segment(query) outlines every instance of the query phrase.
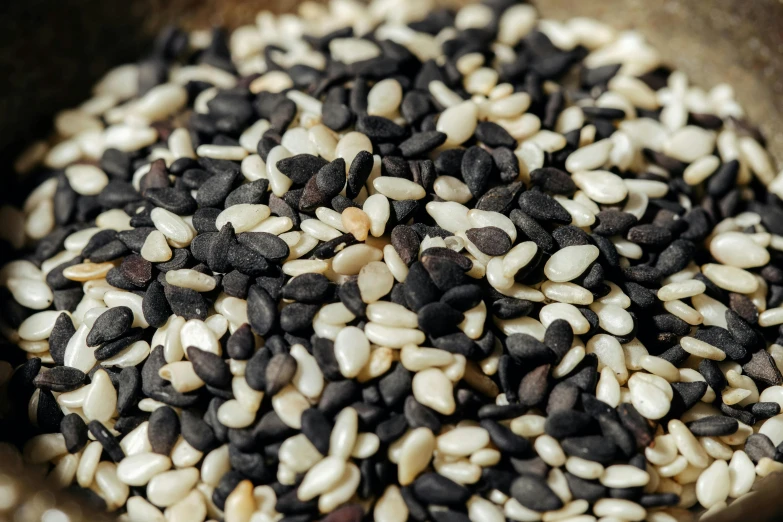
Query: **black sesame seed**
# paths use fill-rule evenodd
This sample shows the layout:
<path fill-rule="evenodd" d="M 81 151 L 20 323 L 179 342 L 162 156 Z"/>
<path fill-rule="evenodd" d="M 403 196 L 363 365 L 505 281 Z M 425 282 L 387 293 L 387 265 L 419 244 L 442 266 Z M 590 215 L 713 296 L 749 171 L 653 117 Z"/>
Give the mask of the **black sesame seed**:
<path fill-rule="evenodd" d="M 750 459 L 756 464 L 763 458 L 767 458 L 774 459 L 776 454 L 775 447 L 771 440 L 766 435 L 759 433 L 754 433 L 747 438 L 744 449 Z"/>
<path fill-rule="evenodd" d="M 413 491 L 417 498 L 428 504 L 452 506 L 463 506 L 470 496 L 470 491 L 465 487 L 443 476 L 436 473 L 425 473 L 416 478 L 413 484 Z M 558 507 L 562 507 L 562 502 Z"/>
<path fill-rule="evenodd" d="M 32 382 L 39 389 L 58 392 L 66 392 L 74 390 L 82 386 L 86 379 L 86 375 L 78 369 L 65 366 L 57 366 L 44 372 L 39 373 Z"/>
<path fill-rule="evenodd" d="M 129 413 L 139 400 L 142 386 L 141 375 L 137 367 L 130 366 L 122 369 L 119 376 L 117 407 L 118 412 L 122 415 Z"/>
<path fill-rule="evenodd" d="M 486 192 L 494 166 L 494 162 L 491 155 L 485 150 L 477 146 L 474 146 L 467 149 L 462 157 L 461 168 L 462 178 L 473 196 L 477 198 L 481 196 Z"/>
<path fill-rule="evenodd" d="M 180 433 L 180 422 L 179 418 L 174 410 L 167 406 L 163 406 L 154 410 L 150 416 L 148 428 L 148 437 L 153 451 L 158 454 L 169 455 Z"/>
<path fill-rule="evenodd" d="M 118 463 L 125 458 L 125 454 L 118 441 L 111 433 L 105 425 L 99 421 L 93 420 L 88 425 L 89 431 L 103 447 L 106 454 L 116 463 Z"/>
<path fill-rule="evenodd" d="M 511 239 L 502 229 L 492 226 L 469 229 L 465 232 L 469 240 L 482 252 L 490 256 L 498 256 L 505 255 L 511 248 L 512 244 Z"/>
<path fill-rule="evenodd" d="M 530 475 L 523 475 L 515 479 L 512 484 L 510 492 L 512 497 L 525 507 L 532 510 L 541 512 L 557 510 L 563 507 L 563 502 L 549 487 L 543 479 Z"/>
<path fill-rule="evenodd" d="M 73 454 L 78 452 L 88 443 L 88 428 L 81 416 L 75 413 L 71 413 L 63 417 L 60 423 L 60 430 L 63 435 L 68 452 Z"/>
<path fill-rule="evenodd" d="M 399 145 L 399 149 L 403 156 L 407 158 L 411 158 L 423 155 L 433 150 L 443 144 L 447 140 L 447 135 L 438 131 L 428 131 L 414 134 Z"/>
<path fill-rule="evenodd" d="M 687 426 L 693 434 L 698 437 L 705 436 L 716 437 L 730 435 L 737 432 L 739 426 L 738 421 L 732 418 L 718 415 L 703 417 L 694 421 L 687 423 Z"/>

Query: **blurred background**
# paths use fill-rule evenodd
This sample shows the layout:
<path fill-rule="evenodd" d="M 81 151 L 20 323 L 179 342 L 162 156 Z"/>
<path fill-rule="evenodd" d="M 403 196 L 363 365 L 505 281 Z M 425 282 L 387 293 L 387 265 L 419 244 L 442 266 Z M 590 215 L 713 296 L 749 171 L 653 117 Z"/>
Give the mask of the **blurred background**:
<path fill-rule="evenodd" d="M 0 170 L 3 176 L 3 199 L 22 197 L 13 182 L 13 160 L 28 142 L 47 138 L 55 111 L 75 105 L 88 98 L 92 84 L 112 66 L 138 59 L 148 51 L 157 29 L 172 23 L 191 30 L 218 25 L 230 27 L 254 22 L 257 11 L 267 9 L 279 12 L 295 10 L 295 0 L 6 0 L 0 2 Z M 759 125 L 777 162 L 783 159 L 783 4 L 780 0 L 548 0 L 536 1 L 543 17 L 562 19 L 577 16 L 591 16 L 621 29 L 638 28 L 659 51 L 669 65 L 684 70 L 694 82 L 705 87 L 724 82 L 733 86 L 749 120 Z M 21 460 L 8 445 L 0 444 L 0 522 L 75 522 L 79 520 L 101 521 L 89 508 L 64 494 L 48 492 L 40 470 L 24 470 Z M 709 520 L 713 522 L 783 520 L 778 490 L 781 478 L 772 476 L 761 487 L 762 491 Z M 0 440 L 18 439 L 23 432 L 0 422 Z"/>

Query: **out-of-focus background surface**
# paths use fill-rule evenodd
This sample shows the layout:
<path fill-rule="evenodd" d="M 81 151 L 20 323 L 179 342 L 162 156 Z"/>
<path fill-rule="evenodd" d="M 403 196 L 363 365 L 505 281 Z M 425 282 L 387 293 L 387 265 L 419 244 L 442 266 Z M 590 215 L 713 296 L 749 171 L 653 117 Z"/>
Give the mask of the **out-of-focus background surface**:
<path fill-rule="evenodd" d="M 91 84 L 112 66 L 139 58 L 149 49 L 156 30 L 171 22 L 189 29 L 223 25 L 230 27 L 253 22 L 258 10 L 289 11 L 295 8 L 297 0 L 7 0 L 0 2 L 0 171 L 4 177 L 3 193 L 8 195 L 12 161 L 27 142 L 47 137 L 55 111 L 78 104 L 89 96 Z M 725 82 L 732 85 L 750 120 L 760 126 L 777 161 L 783 159 L 783 5 L 779 0 L 539 0 L 537 4 L 544 17 L 563 19 L 576 16 L 594 17 L 621 29 L 637 28 L 657 47 L 668 64 L 683 69 L 696 84 L 706 87 Z M 24 473 L 20 460 L 8 455 L 7 447 L 0 447 L 0 521 L 72 522 L 101 520 L 79 505 L 69 498 L 47 492 L 38 472 Z M 783 520 L 778 477 L 769 477 L 757 495 L 710 519 L 714 522 Z M 25 506 L 17 516 L 12 514 L 19 505 Z M 0 433 L 0 440 L 8 438 L 10 433 Z"/>
<path fill-rule="evenodd" d="M 7 0 L 0 4 L 0 167 L 5 168 L 24 143 L 45 135 L 55 111 L 75 104 L 85 99 L 93 82 L 111 66 L 133 60 L 149 49 L 149 43 L 156 30 L 169 23 L 177 23 L 187 28 L 204 28 L 213 25 L 235 26 L 252 22 L 258 10 L 292 11 L 297 0 L 74 0 Z M 779 0 L 610 0 L 538 0 L 537 4 L 543 16 L 562 19 L 575 16 L 595 17 L 620 29 L 637 28 L 659 49 L 670 64 L 684 70 L 704 87 L 723 82 L 733 85 L 751 120 L 760 123 L 776 159 L 783 158 L 783 17 L 783 3 Z M 448 0 L 457 5 L 465 0 Z"/>

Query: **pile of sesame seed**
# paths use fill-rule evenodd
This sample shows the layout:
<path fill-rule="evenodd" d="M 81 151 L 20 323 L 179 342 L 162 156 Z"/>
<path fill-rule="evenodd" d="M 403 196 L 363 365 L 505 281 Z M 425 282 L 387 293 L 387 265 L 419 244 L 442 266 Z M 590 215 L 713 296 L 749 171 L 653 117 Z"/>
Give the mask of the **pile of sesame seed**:
<path fill-rule="evenodd" d="M 303 2 L 297 15 L 262 14 L 233 32 L 163 30 L 147 58 L 109 71 L 83 105 L 57 114 L 53 138 L 31 145 L 15 165 L 34 189 L 21 207 L 2 206 L 1 331 L 10 342 L 0 363 L 2 428 L 27 434 L 23 457 L 58 488 L 67 488 L 126 522 L 425 521 L 687 522 L 715 512 L 750 492 L 757 479 L 783 469 L 783 229 L 783 176 L 775 173 L 761 133 L 747 122 L 730 86 L 696 87 L 681 71 L 669 70 L 641 35 L 580 17 L 562 22 L 538 18 L 534 7 L 509 0 L 491 0 L 450 10 L 416 0 L 333 0 L 327 5 Z"/>

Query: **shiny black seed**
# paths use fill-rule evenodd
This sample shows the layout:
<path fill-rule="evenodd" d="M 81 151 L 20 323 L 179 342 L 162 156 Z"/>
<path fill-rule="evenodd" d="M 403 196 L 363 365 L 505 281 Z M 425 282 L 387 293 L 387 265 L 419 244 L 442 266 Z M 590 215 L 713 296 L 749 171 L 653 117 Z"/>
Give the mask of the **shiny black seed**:
<path fill-rule="evenodd" d="M 340 251 L 348 246 L 358 243 L 358 241 L 350 232 L 328 241 L 322 243 L 312 251 L 312 255 L 317 259 L 330 259 L 336 255 Z"/>
<path fill-rule="evenodd" d="M 475 198 L 482 196 L 486 192 L 494 167 L 494 163 L 491 155 L 485 150 L 477 146 L 474 146 L 467 149 L 462 158 L 461 167 L 462 178 Z"/>
<path fill-rule="evenodd" d="M 480 286 L 472 284 L 457 286 L 450 289 L 441 296 L 440 301 L 448 305 L 452 308 L 460 311 L 465 312 L 478 305 L 482 299 L 483 294 Z"/>
<path fill-rule="evenodd" d="M 213 174 L 199 168 L 194 168 L 186 171 L 182 174 L 180 179 L 183 187 L 193 190 L 200 188 Z"/>
<path fill-rule="evenodd" d="M 503 454 L 519 458 L 531 455 L 531 445 L 528 440 L 512 432 L 511 429 L 493 420 L 485 419 L 479 424 L 488 432 L 492 442 Z"/>
<path fill-rule="evenodd" d="M 605 437 L 596 435 L 587 435 L 589 436 L 573 437 L 567 438 L 561 441 L 561 446 L 567 455 L 581 458 L 587 460 L 598 462 L 604 465 L 608 465 L 614 460 L 617 450 L 615 444 L 609 439 Z"/>
<path fill-rule="evenodd" d="M 644 448 L 650 445 L 653 440 L 654 435 L 647 419 L 640 414 L 630 403 L 624 403 L 617 406 L 617 411 L 619 419 L 622 424 L 631 434 L 635 439 L 639 448 Z"/>
<path fill-rule="evenodd" d="M 525 507 L 532 510 L 541 512 L 557 510 L 563 507 L 563 502 L 550 488 L 543 479 L 532 475 L 523 475 L 515 479 L 512 484 L 510 492 L 512 497 Z"/>
<path fill-rule="evenodd" d="M 413 125 L 417 123 L 425 116 L 430 113 L 431 109 L 430 96 L 425 92 L 417 91 L 413 90 L 405 94 L 400 109 L 403 116 L 409 124 Z"/>
<path fill-rule="evenodd" d="M 133 328 L 129 330 L 121 337 L 103 344 L 94 351 L 95 358 L 99 361 L 105 360 L 118 354 L 123 350 L 132 344 L 142 339 L 145 331 L 141 328 Z"/>
<path fill-rule="evenodd" d="M 540 187 L 543 191 L 561 195 L 571 196 L 577 189 L 576 185 L 572 180 L 568 173 L 559 169 L 552 167 L 544 167 L 542 168 L 534 169 L 530 174 L 531 183 L 536 186 Z"/>
<path fill-rule="evenodd" d="M 95 321 L 86 339 L 87 345 L 93 347 L 118 338 L 124 334 L 131 326 L 133 322 L 133 313 L 131 309 L 125 306 L 118 306 L 109 309 L 98 317 Z"/>
<path fill-rule="evenodd" d="M 53 301 L 55 309 L 59 311 L 63 311 L 74 312 L 78 305 L 84 297 L 84 294 L 81 288 L 71 288 L 73 289 L 57 290 L 53 291 Z"/>
<path fill-rule="evenodd" d="M 117 405 L 118 412 L 122 415 L 129 413 L 139 400 L 141 392 L 141 375 L 137 367 L 131 366 L 122 369 L 119 376 L 118 394 Z"/>
<path fill-rule="evenodd" d="M 254 333 L 263 336 L 268 334 L 275 325 L 277 321 L 277 304 L 264 289 L 257 285 L 252 285 L 248 291 L 247 310 L 249 321 Z"/>
<path fill-rule="evenodd" d="M 253 389 L 259 391 L 264 391 L 267 385 L 266 378 L 266 368 L 272 357 L 271 351 L 266 348 L 261 348 L 250 357 L 247 363 L 245 375 L 247 384 Z"/>
<path fill-rule="evenodd" d="M 163 288 L 162 284 L 157 281 L 152 281 L 146 291 L 142 301 L 142 311 L 145 319 L 150 326 L 157 328 L 162 327 L 168 320 L 171 315 L 171 310 Z"/>
<path fill-rule="evenodd" d="M 93 420 L 88 425 L 89 431 L 103 447 L 105 452 L 115 463 L 119 463 L 126 456 L 116 437 L 110 432 L 106 426 L 99 421 Z"/>
<path fill-rule="evenodd" d="M 637 452 L 637 444 L 635 439 L 616 417 L 613 412 L 610 414 L 606 414 L 598 416 L 598 421 L 603 435 L 613 441 L 617 447 L 619 452 L 626 458 L 632 457 Z"/>
<path fill-rule="evenodd" d="M 555 354 L 547 346 L 530 335 L 521 333 L 509 335 L 506 340 L 506 347 L 510 355 L 516 360 L 521 363 L 536 366 L 553 362 L 555 359 Z"/>
<path fill-rule="evenodd" d="M 384 404 L 388 407 L 393 407 L 400 403 L 411 394 L 412 373 L 406 369 L 401 363 L 397 363 L 394 369 L 381 378 L 378 383 L 378 390 L 382 399 Z"/>
<path fill-rule="evenodd" d="M 698 370 L 699 372 L 704 378 L 706 382 L 716 393 L 720 393 L 728 384 L 726 379 L 723 373 L 718 366 L 716 362 L 708 359 L 704 359 L 699 363 Z"/>
<path fill-rule="evenodd" d="M 436 301 L 440 298 L 441 292 L 435 284 L 422 263 L 418 262 L 414 262 L 410 268 L 408 276 L 404 284 L 406 301 L 413 311 L 417 311 L 425 305 Z"/>
<path fill-rule="evenodd" d="M 516 148 L 516 139 L 511 136 L 505 129 L 496 123 L 488 121 L 483 121 L 478 124 L 475 133 L 477 139 L 490 147 L 505 147 L 511 149 Z"/>
<path fill-rule="evenodd" d="M 726 195 L 735 186 L 740 164 L 738 160 L 735 159 L 721 165 L 707 180 L 707 191 L 711 196 L 719 198 Z"/>
<path fill-rule="evenodd" d="M 238 235 L 237 239 L 240 243 L 261 255 L 268 260 L 273 262 L 278 263 L 286 259 L 290 252 L 288 245 L 281 239 L 273 234 L 264 232 L 245 232 Z"/>
<path fill-rule="evenodd" d="M 566 410 L 562 409 L 550 413 L 545 423 L 545 432 L 549 435 L 559 440 L 576 436 L 582 433 L 588 432 L 589 428 L 593 421 L 592 417 L 586 413 L 573 410 Z"/>
<path fill-rule="evenodd" d="M 355 198 L 359 193 L 366 182 L 372 170 L 374 162 L 372 153 L 365 151 L 360 151 L 353 159 L 349 168 L 347 180 L 346 195 L 350 198 Z"/>
<path fill-rule="evenodd" d="M 88 443 L 88 428 L 81 416 L 75 413 L 71 413 L 63 417 L 60 423 L 60 430 L 65 440 L 66 447 L 69 453 L 77 453 Z"/>
<path fill-rule="evenodd" d="M 276 166 L 280 171 L 291 179 L 296 184 L 303 185 L 317 173 L 319 169 L 326 165 L 328 162 L 322 158 L 309 154 L 299 154 L 292 157 L 283 159 L 277 162 Z"/>
<path fill-rule="evenodd" d="M 209 385 L 220 388 L 225 388 L 231 385 L 232 376 L 227 363 L 219 356 L 196 347 L 191 346 L 186 348 L 186 352 L 196 374 L 199 378 Z"/>
<path fill-rule="evenodd" d="M 544 340 L 544 344 L 552 350 L 557 356 L 558 360 L 562 358 L 570 349 L 573 341 L 573 330 L 569 323 L 563 319 L 556 319 L 546 329 Z"/>
<path fill-rule="evenodd" d="M 457 326 L 464 319 L 464 315 L 459 311 L 442 302 L 432 302 L 421 307 L 417 312 L 419 329 L 432 336 L 441 336 L 456 330 Z"/>
<path fill-rule="evenodd" d="M 586 480 L 566 472 L 565 475 L 568 486 L 574 499 L 582 500 L 586 500 L 589 502 L 595 502 L 607 496 L 606 488 L 598 482 Z"/>
<path fill-rule="evenodd" d="M 55 363 L 59 365 L 64 365 L 64 360 L 65 350 L 69 341 L 76 331 L 70 317 L 66 314 L 62 313 L 56 319 L 49 338 L 49 350 Z"/>
<path fill-rule="evenodd" d="M 240 360 L 246 360 L 250 358 L 254 352 L 255 346 L 255 340 L 248 324 L 243 324 L 230 336 L 227 342 L 227 352 L 230 358 Z"/>
<path fill-rule="evenodd" d="M 337 380 L 343 378 L 337 361 L 335 356 L 333 342 L 328 339 L 317 337 L 313 346 L 313 355 L 319 367 L 326 378 L 331 381 Z"/>
<path fill-rule="evenodd" d="M 352 123 L 354 115 L 348 105 L 328 95 L 322 107 L 322 121 L 326 126 L 335 131 L 340 131 L 346 128 Z"/>
<path fill-rule="evenodd" d="M 665 248 L 658 256 L 655 266 L 664 276 L 668 276 L 685 268 L 693 258 L 696 248 L 694 243 L 685 239 L 677 239 Z"/>
<path fill-rule="evenodd" d="M 404 408 L 404 414 L 409 427 L 413 429 L 420 427 L 424 427 L 428 428 L 434 432 L 439 432 L 441 428 L 441 422 L 438 416 L 434 411 L 418 402 L 413 396 L 409 396 L 405 399 Z"/>
<path fill-rule="evenodd" d="M 399 145 L 399 149 L 404 158 L 411 158 L 423 155 L 435 149 L 446 141 L 447 134 L 437 131 L 428 131 L 414 134 Z"/>
<path fill-rule="evenodd" d="M 233 225 L 230 222 L 225 224 L 217 234 L 212 237 L 208 244 L 208 248 L 206 254 L 206 260 L 200 259 L 196 256 L 199 260 L 205 261 L 211 270 L 215 272 L 228 272 L 231 268 L 231 263 L 229 259 L 230 246 L 235 243 L 235 238 Z M 195 249 L 191 243 L 191 250 L 196 254 Z"/>
<path fill-rule="evenodd" d="M 163 406 L 154 410 L 150 416 L 148 428 L 148 436 L 153 452 L 164 455 L 169 455 L 180 433 L 180 422 L 179 418 L 174 410 L 167 406 Z"/>
<path fill-rule="evenodd" d="M 683 349 L 680 345 L 674 345 L 657 356 L 671 363 L 676 366 L 679 366 L 687 360 L 690 354 Z"/>
<path fill-rule="evenodd" d="M 165 188 L 151 188 L 146 190 L 144 194 L 147 199 L 156 206 L 164 209 L 181 216 L 193 214 L 198 206 L 197 202 L 187 191 L 167 187 Z"/>
<path fill-rule="evenodd" d="M 404 415 L 393 415 L 384 421 L 379 423 L 375 428 L 375 433 L 383 444 L 388 444 L 393 442 L 403 436 L 408 428 L 408 421 L 406 421 Z"/>
<path fill-rule="evenodd" d="M 428 504 L 455 506 L 463 506 L 470 496 L 470 491 L 465 487 L 437 473 L 429 472 L 421 475 L 414 481 L 413 486 L 414 493 L 418 499 Z M 558 507 L 562 507 L 562 502 Z"/>

